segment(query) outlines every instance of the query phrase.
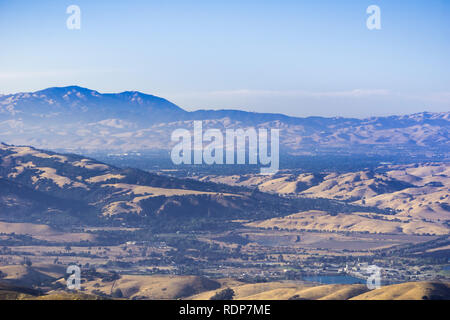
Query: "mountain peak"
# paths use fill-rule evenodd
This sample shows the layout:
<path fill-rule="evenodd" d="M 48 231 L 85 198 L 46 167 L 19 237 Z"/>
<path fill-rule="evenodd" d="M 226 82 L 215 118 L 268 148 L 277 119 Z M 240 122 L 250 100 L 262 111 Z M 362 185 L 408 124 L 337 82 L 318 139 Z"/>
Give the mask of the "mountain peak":
<path fill-rule="evenodd" d="M 76 92 L 89 93 L 94 92 L 98 94 L 99 94 L 99 92 L 91 89 L 75 85 L 71 85 L 73 86 L 54 87 L 50 87 L 42 90 L 40 90 L 33 93 L 39 93 L 43 94 L 48 93 L 54 93 L 71 92 Z"/>
<path fill-rule="evenodd" d="M 151 94 L 147 94 L 139 91 L 122 91 L 124 92 L 116 93 L 115 95 L 132 99 L 133 98 L 138 99 L 136 98 L 147 99 L 156 99 L 167 100 L 163 98 Z"/>

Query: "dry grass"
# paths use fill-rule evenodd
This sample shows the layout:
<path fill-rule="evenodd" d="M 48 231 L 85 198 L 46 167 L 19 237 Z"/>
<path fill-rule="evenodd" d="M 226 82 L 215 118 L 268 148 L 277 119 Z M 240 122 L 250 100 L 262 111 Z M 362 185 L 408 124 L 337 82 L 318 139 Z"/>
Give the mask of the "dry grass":
<path fill-rule="evenodd" d="M 12 265 L 0 267 L 1 272 L 6 275 L 2 280 L 17 285 L 30 288 L 35 285 L 40 285 L 43 283 L 50 283 L 54 281 L 58 278 L 63 276 L 65 271 L 64 267 L 53 265 L 51 266 L 47 265 L 43 265 L 42 269 L 38 266 Z"/>
<path fill-rule="evenodd" d="M 346 232 L 347 231 L 358 232 L 381 233 L 429 234 L 438 235 L 448 234 L 449 229 L 438 223 L 423 222 L 422 220 L 406 218 L 401 221 L 394 221 L 388 218 L 385 220 L 375 219 L 375 216 L 367 213 L 348 213 L 332 216 L 325 212 L 321 211 L 306 211 L 280 218 L 274 218 L 250 223 L 246 226 L 261 228 L 272 228 L 277 227 L 281 229 L 298 230 L 310 230 L 325 231 L 329 232 L 334 231 Z"/>
<path fill-rule="evenodd" d="M 313 174 L 279 174 L 274 177 L 257 175 L 209 176 L 199 178 L 200 180 L 221 183 L 238 186 L 257 187 L 262 191 L 283 194 L 289 194 L 317 198 L 323 198 L 345 200 L 354 200 L 355 204 L 395 209 L 400 216 L 431 220 L 435 222 L 449 220 L 449 212 L 441 206 L 450 203 L 450 163 L 428 163 L 420 165 L 393 165 L 386 173 L 374 173 L 367 171 L 351 172 L 342 174 L 334 173 L 319 177 Z M 398 185 L 398 181 L 409 183 L 415 186 L 398 191 L 389 188 Z M 409 226 L 407 230 L 414 233 L 414 227 Z M 418 226 L 417 231 L 423 227 Z M 440 230 L 434 233 L 440 234 Z"/>
<path fill-rule="evenodd" d="M 83 285 L 88 291 L 98 290 L 109 295 L 116 290 L 120 289 L 124 297 L 129 299 L 138 297 L 148 299 L 176 299 L 217 288 L 221 285 L 216 281 L 210 280 L 206 278 L 195 276 L 155 276 L 133 275 L 123 275 L 120 279 L 114 282 L 91 281 Z"/>
<path fill-rule="evenodd" d="M 354 300 L 411 300 L 436 299 L 438 298 L 447 300 L 450 299 L 450 283 L 424 282 L 408 282 L 410 283 L 405 283 L 387 286 L 353 297 Z"/>
<path fill-rule="evenodd" d="M 57 231 L 46 225 L 35 224 L 29 223 L 14 223 L 0 222 L 0 233 L 4 233 L 9 234 L 14 233 L 19 234 L 28 235 L 34 238 L 42 240 L 60 242 L 75 242 L 83 240 L 87 240 L 91 241 L 95 240 L 95 236 L 91 234 L 85 233 L 66 233 Z"/>
<path fill-rule="evenodd" d="M 224 286 L 220 289 L 202 293 L 192 296 L 186 299 L 199 300 L 207 300 L 212 297 L 215 293 L 226 287 L 232 288 L 235 292 L 235 300 L 280 300 L 295 299 L 318 300 L 347 300 L 351 299 L 358 300 L 410 300 L 433 299 L 450 299 L 450 283 L 422 282 L 411 282 L 386 286 L 375 290 L 370 291 L 365 285 L 357 284 L 336 284 L 313 286 L 313 284 L 306 284 L 291 282 L 268 282 L 270 283 L 246 284 L 236 284 L 229 286 Z"/>
<path fill-rule="evenodd" d="M 113 179 L 121 179 L 125 178 L 125 176 L 120 174 L 103 174 L 105 175 L 95 176 L 85 180 L 89 183 L 93 183 L 104 182 Z"/>

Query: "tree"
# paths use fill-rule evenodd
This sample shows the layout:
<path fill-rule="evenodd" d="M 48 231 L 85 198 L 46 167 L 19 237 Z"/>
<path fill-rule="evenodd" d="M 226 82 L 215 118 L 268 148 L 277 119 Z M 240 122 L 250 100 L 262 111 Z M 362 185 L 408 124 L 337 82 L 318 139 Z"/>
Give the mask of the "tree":
<path fill-rule="evenodd" d="M 233 300 L 233 298 L 235 294 L 234 290 L 230 288 L 227 288 L 217 293 L 209 299 L 212 300 Z"/>
<path fill-rule="evenodd" d="M 23 262 L 26 266 L 31 267 L 32 265 L 32 261 L 29 259 L 28 258 L 24 259 L 24 262 Z"/>
<path fill-rule="evenodd" d="M 112 293 L 112 297 L 115 298 L 123 298 L 123 294 L 121 290 L 119 288 L 113 291 L 115 292 Z"/>

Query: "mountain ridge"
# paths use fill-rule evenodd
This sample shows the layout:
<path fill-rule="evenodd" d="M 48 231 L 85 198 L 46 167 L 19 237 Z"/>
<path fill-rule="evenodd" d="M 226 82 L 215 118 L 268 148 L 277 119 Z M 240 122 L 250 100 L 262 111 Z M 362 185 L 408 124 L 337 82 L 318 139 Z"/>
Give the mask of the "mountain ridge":
<path fill-rule="evenodd" d="M 450 121 L 450 112 L 436 112 L 426 111 L 409 114 L 378 116 L 372 116 L 360 118 L 356 117 L 350 117 L 332 116 L 328 117 L 322 116 L 309 116 L 305 117 L 295 116 L 280 113 L 262 112 L 247 111 L 235 109 L 199 109 L 191 111 L 188 111 L 164 98 L 154 95 L 135 90 L 130 90 L 114 93 L 107 92 L 103 93 L 99 92 L 99 91 L 76 85 L 69 85 L 71 86 L 51 87 L 35 91 L 20 92 L 7 94 L 0 94 L 0 98 L 8 98 L 16 96 L 23 97 L 28 97 L 29 95 L 46 94 L 54 95 L 56 92 L 61 91 L 69 95 L 71 92 L 89 94 L 93 96 L 114 97 L 129 97 L 131 96 L 143 98 L 142 97 L 159 100 L 160 102 L 167 103 L 187 113 L 216 113 L 220 114 L 224 112 L 234 113 L 239 115 L 246 114 L 258 115 L 279 116 L 296 119 L 314 119 L 347 120 L 370 121 L 389 118 L 414 118 L 428 116 L 427 118 L 431 119 L 442 116 L 445 120 Z"/>
<path fill-rule="evenodd" d="M 335 117 L 294 117 L 278 113 L 260 113 L 229 109 L 188 111 L 163 98 L 135 91 L 126 91 L 119 93 L 100 93 L 94 90 L 77 86 L 47 88 L 39 91 L 13 94 L 0 96 L 0 135 L 3 141 L 17 145 L 32 145 L 40 148 L 57 150 L 116 150 L 120 152 L 132 150 L 168 150 L 174 145 L 170 140 L 171 132 L 178 128 L 192 129 L 192 121 L 203 121 L 204 129 L 217 128 L 222 130 L 237 128 L 272 128 L 281 130 L 280 143 L 287 152 L 293 154 L 312 154 L 343 150 L 350 153 L 390 152 L 420 154 L 439 154 L 450 155 L 450 112 L 424 112 L 407 115 L 380 117 L 370 117 L 363 119 Z"/>

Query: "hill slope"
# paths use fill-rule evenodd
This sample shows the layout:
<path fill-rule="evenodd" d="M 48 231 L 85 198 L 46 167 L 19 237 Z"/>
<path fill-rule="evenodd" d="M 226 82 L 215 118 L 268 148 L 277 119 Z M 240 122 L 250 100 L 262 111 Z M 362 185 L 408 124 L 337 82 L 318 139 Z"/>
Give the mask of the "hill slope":
<path fill-rule="evenodd" d="M 450 299 L 450 284 L 438 282 L 410 282 L 385 286 L 381 287 L 380 289 L 370 290 L 364 285 L 356 284 L 349 284 L 345 285 L 341 284 L 321 285 L 318 286 L 311 283 L 279 282 L 268 282 L 270 283 L 247 284 L 235 284 L 230 286 L 235 292 L 235 300 L 286 300 L 290 299 L 297 300 L 370 300 L 411 300 Z M 188 298 L 189 299 L 208 299 L 221 289 L 201 293 Z"/>
<path fill-rule="evenodd" d="M 300 205 L 274 195 L 252 192 L 248 189 L 186 179 L 180 179 L 146 172 L 134 169 L 120 169 L 85 157 L 68 154 L 59 154 L 27 147 L 20 147 L 0 144 L 0 184 L 5 185 L 0 191 L 0 204 L 5 210 L 0 211 L 0 218 L 13 222 L 33 222 L 69 225 L 96 223 L 100 221 L 122 221 L 127 220 L 132 223 L 141 223 L 150 219 L 165 219 L 165 227 L 176 227 L 166 219 L 175 219 L 179 223 L 180 219 L 202 219 L 200 218 L 227 220 L 242 218 L 253 219 L 283 215 L 295 212 Z M 322 205 L 318 201 L 308 200 L 308 204 L 313 207 Z"/>
<path fill-rule="evenodd" d="M 397 285 L 386 286 L 376 290 L 370 291 L 354 297 L 351 299 L 358 300 L 450 300 L 450 285 L 447 283 L 423 282 L 407 282 L 409 283 L 395 284 Z"/>
<path fill-rule="evenodd" d="M 331 216 L 323 212 L 315 212 L 303 211 L 296 214 L 259 223 L 252 223 L 251 226 L 270 228 L 277 227 L 297 230 L 348 231 L 392 233 L 398 232 L 424 234 L 448 234 L 448 223 L 450 219 L 450 170 L 450 165 L 446 163 L 423 163 L 406 165 L 384 165 L 371 170 L 341 173 L 336 172 L 319 174 L 315 173 L 280 173 L 274 176 L 262 176 L 253 174 L 226 176 L 213 175 L 197 176 L 198 180 L 206 182 L 224 183 L 232 186 L 257 188 L 261 191 L 293 197 L 323 198 L 347 201 L 356 205 L 375 207 L 389 210 L 391 214 L 385 215 L 354 212 L 351 216 L 343 214 Z"/>

